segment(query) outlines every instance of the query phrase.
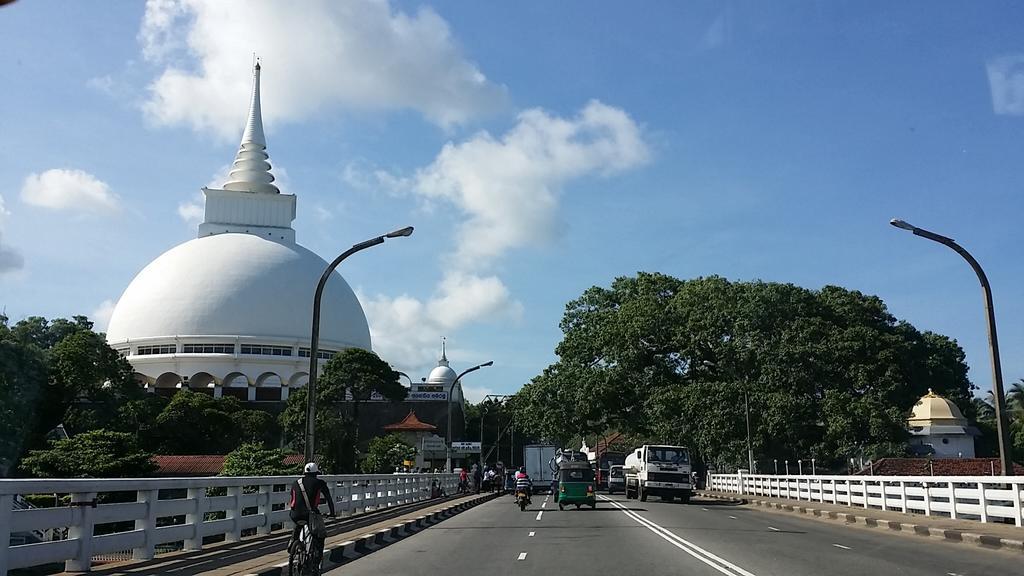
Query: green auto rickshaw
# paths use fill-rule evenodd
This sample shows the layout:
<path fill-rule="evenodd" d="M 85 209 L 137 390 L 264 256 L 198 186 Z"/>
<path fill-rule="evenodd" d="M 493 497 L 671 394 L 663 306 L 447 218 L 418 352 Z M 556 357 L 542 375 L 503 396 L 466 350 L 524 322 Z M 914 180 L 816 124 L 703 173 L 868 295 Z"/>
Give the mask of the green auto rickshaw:
<path fill-rule="evenodd" d="M 577 509 L 584 505 L 589 505 L 592 509 L 596 508 L 596 495 L 594 470 L 588 462 L 570 461 L 572 462 L 563 462 L 559 465 L 558 476 L 558 487 L 555 498 L 561 511 L 565 506 L 575 504 Z"/>

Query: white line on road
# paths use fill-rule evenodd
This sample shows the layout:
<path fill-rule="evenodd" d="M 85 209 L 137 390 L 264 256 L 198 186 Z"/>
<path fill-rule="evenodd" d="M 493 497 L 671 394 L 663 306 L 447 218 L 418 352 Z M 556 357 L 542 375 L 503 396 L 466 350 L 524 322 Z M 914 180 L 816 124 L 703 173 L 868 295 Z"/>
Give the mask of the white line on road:
<path fill-rule="evenodd" d="M 539 511 L 536 517 L 536 520 L 541 520 L 543 512 L 544 511 Z"/>
<path fill-rule="evenodd" d="M 625 514 L 650 530 L 660 537 L 693 557 L 710 566 L 719 572 L 728 576 L 757 576 L 752 573 L 681 537 L 651 521 L 635 513 L 619 503 L 601 495 L 600 497 L 622 511 Z"/>
<path fill-rule="evenodd" d="M 704 507 L 700 508 L 704 511 L 709 511 L 709 509 L 707 508 L 702 508 Z"/>
<path fill-rule="evenodd" d="M 535 531 L 530 531 L 528 535 L 530 537 L 534 537 L 535 533 Z"/>
<path fill-rule="evenodd" d="M 542 508 L 545 508 L 546 506 L 546 501 L 542 503 Z"/>
<path fill-rule="evenodd" d="M 527 556 L 527 552 L 521 552 L 518 557 L 517 559 L 521 561 L 521 560 L 525 560 Z"/>
<path fill-rule="evenodd" d="M 850 547 L 835 543 L 831 544 L 835 547 L 840 548 L 845 550 L 849 550 L 851 549 Z"/>
<path fill-rule="evenodd" d="M 729 518 L 733 519 L 737 519 L 737 517 L 733 516 L 730 515 Z"/>
<path fill-rule="evenodd" d="M 770 526 L 768 528 L 773 531 L 777 532 L 781 530 L 778 530 L 780 529 Z"/>

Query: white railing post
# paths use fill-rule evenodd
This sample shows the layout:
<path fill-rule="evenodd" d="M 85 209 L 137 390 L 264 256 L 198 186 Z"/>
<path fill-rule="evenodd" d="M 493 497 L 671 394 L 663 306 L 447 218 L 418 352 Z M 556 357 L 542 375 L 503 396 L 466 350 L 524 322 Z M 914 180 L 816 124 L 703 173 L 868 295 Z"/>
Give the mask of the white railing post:
<path fill-rule="evenodd" d="M 71 505 L 76 508 L 76 513 L 79 521 L 69 526 L 69 540 L 77 540 L 77 552 L 76 557 L 65 562 L 65 571 L 72 572 L 87 572 L 91 570 L 91 560 L 93 547 L 94 515 L 97 493 L 93 492 L 71 493 Z"/>
<path fill-rule="evenodd" d="M 8 571 L 9 560 L 9 545 L 11 533 L 10 529 L 11 525 L 13 511 L 14 498 L 14 494 L 0 494 L 0 576 L 6 576 Z"/>
<path fill-rule="evenodd" d="M 137 501 L 146 504 L 145 517 L 135 520 L 135 529 L 144 531 L 144 542 L 143 546 L 132 550 L 132 558 L 135 560 L 149 560 L 153 558 L 155 553 L 156 523 L 156 511 L 158 504 L 159 489 L 151 490 L 139 490 L 137 493 Z"/>
<path fill-rule="evenodd" d="M 900 502 L 902 509 L 902 513 L 908 513 L 908 503 L 906 491 L 906 482 L 902 480 L 899 481 L 900 493 Z"/>
<path fill-rule="evenodd" d="M 227 487 L 227 495 L 233 498 L 233 504 L 225 512 L 225 518 L 232 520 L 231 529 L 225 533 L 225 542 L 238 542 L 241 538 L 242 497 L 243 493 L 243 486 L 238 485 Z"/>
<path fill-rule="evenodd" d="M 977 487 L 980 510 L 980 518 L 981 522 L 986 523 L 988 522 L 987 507 L 987 500 L 984 481 L 977 482 Z"/>
<path fill-rule="evenodd" d="M 1015 522 L 1018 527 L 1022 526 L 1022 512 L 1020 488 L 1021 486 L 1016 480 L 1010 480 L 1009 485 L 1012 492 L 1012 501 L 1014 512 L 1014 516 Z"/>
<path fill-rule="evenodd" d="M 930 494 L 929 483 L 926 481 L 922 483 L 924 490 L 924 501 L 925 515 L 930 517 L 931 513 L 931 503 Z"/>
<path fill-rule="evenodd" d="M 274 484 L 260 484 L 258 490 L 258 500 L 257 513 L 263 517 L 263 523 L 257 526 L 257 535 L 266 535 L 271 533 L 271 519 L 273 511 L 272 499 Z"/>
<path fill-rule="evenodd" d="M 862 486 L 863 506 L 865 509 L 869 507 L 868 502 L 868 497 L 867 480 L 862 480 L 861 482 Z"/>
<path fill-rule="evenodd" d="M 947 482 L 949 492 L 950 514 L 950 519 L 956 519 L 956 497 L 954 483 L 952 482 Z"/>
<path fill-rule="evenodd" d="M 206 488 L 189 488 L 187 491 L 187 497 L 192 503 L 193 508 L 190 513 L 186 513 L 185 524 L 191 528 L 193 537 L 184 540 L 184 549 L 188 551 L 195 551 L 202 550 L 204 513 L 206 509 Z"/>
<path fill-rule="evenodd" d="M 740 494 L 744 494 L 744 476 L 742 470 L 738 470 L 736 476 L 736 493 Z"/>
<path fill-rule="evenodd" d="M 883 480 L 879 482 L 881 493 L 881 502 L 882 510 L 885 511 L 888 509 L 887 502 L 887 482 Z"/>

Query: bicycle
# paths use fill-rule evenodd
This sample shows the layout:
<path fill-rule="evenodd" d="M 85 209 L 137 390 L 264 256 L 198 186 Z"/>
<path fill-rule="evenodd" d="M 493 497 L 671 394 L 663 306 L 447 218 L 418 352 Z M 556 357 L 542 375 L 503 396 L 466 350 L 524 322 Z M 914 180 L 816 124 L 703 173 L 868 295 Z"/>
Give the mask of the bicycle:
<path fill-rule="evenodd" d="M 309 523 L 300 521 L 296 523 L 301 526 L 299 538 L 291 543 L 289 550 L 289 576 L 320 576 L 323 556 L 323 543 L 317 546 L 316 538 L 309 526 Z"/>

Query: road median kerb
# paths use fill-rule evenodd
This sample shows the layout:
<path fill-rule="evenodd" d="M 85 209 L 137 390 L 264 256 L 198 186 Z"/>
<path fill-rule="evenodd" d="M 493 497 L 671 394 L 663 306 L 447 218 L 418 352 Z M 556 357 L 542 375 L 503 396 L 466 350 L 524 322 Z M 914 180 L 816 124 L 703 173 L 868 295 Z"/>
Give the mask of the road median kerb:
<path fill-rule="evenodd" d="M 987 534 L 981 534 L 960 530 L 934 527 L 923 524 L 907 523 L 870 516 L 864 516 L 851 513 L 817 509 L 801 506 L 756 499 L 748 499 L 703 492 L 698 492 L 699 496 L 746 505 L 754 505 L 769 509 L 814 516 L 821 519 L 840 521 L 847 525 L 855 524 L 867 527 L 923 536 L 954 543 L 964 543 L 987 549 L 1011 550 L 1024 553 L 1024 541 L 1004 538 Z"/>

